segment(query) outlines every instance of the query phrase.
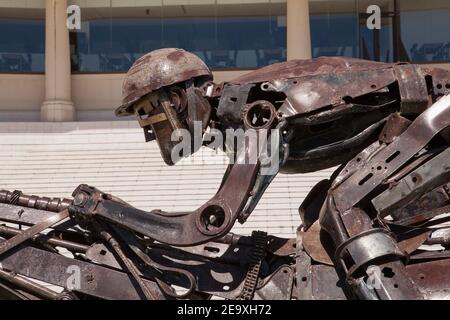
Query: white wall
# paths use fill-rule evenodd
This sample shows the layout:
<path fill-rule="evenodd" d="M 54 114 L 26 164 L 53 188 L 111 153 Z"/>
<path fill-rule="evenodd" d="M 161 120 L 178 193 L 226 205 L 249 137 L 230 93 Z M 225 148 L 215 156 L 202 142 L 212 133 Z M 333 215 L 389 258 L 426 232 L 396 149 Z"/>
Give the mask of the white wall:
<path fill-rule="evenodd" d="M 33 75 L 29 74 L 25 75 L 17 74 L 0 74 L 0 121 L 4 121 L 10 119 L 28 121 L 39 121 L 40 108 L 45 96 L 45 79 L 44 75 Z"/>
<path fill-rule="evenodd" d="M 120 105 L 121 99 L 122 81 L 126 74 L 72 74 L 72 98 L 79 115 L 79 119 L 83 121 L 90 120 L 110 120 L 114 119 L 113 110 Z M 38 121 L 41 104 L 44 100 L 45 90 L 45 84 L 44 75 L 26 74 L 0 74 L 0 121 Z M 228 81 L 249 71 L 238 70 L 234 71 L 220 71 L 214 72 L 215 82 Z M 428 65 L 422 65 L 428 67 L 437 67 L 450 70 L 450 64 L 432 64 Z"/>

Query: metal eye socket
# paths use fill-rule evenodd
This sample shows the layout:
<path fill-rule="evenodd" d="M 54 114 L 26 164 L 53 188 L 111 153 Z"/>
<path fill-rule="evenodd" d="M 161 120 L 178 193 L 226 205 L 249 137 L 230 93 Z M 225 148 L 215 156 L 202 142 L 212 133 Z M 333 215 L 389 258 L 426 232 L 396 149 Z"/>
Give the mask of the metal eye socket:
<path fill-rule="evenodd" d="M 178 87 L 174 87 L 169 90 L 169 98 L 173 106 L 177 113 L 182 113 L 186 110 L 187 104 L 187 98 L 185 90 L 182 89 Z"/>

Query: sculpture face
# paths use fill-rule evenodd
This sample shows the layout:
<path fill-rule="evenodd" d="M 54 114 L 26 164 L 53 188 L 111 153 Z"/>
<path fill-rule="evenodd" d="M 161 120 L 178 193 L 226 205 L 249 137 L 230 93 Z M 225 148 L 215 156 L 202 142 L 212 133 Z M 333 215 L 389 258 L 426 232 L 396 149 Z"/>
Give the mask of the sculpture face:
<path fill-rule="evenodd" d="M 207 100 L 202 95 L 202 91 L 198 88 L 204 83 L 212 79 L 212 74 L 206 65 L 196 56 L 181 49 L 170 48 L 155 50 L 145 55 L 136 61 L 128 72 L 123 85 L 122 94 L 123 98 L 122 105 L 115 112 L 117 116 L 137 115 L 140 125 L 144 130 L 146 141 L 157 140 L 163 160 L 169 165 L 173 165 L 179 157 L 172 157 L 173 147 L 178 143 L 174 131 L 184 129 L 191 133 L 191 140 L 195 139 L 193 130 L 195 121 L 201 121 L 203 131 L 208 124 L 211 109 Z M 191 153 L 197 151 L 191 148 Z M 188 153 L 181 156 L 188 156 Z"/>
<path fill-rule="evenodd" d="M 174 86 L 162 88 L 154 92 L 148 94 L 139 100 L 133 105 L 134 111 L 140 125 L 144 130 L 146 141 L 151 141 L 156 139 L 163 159 L 167 165 L 174 165 L 181 157 L 186 157 L 197 151 L 201 144 L 203 133 L 209 122 L 211 110 L 210 104 L 202 95 L 200 90 L 193 86 L 189 86 L 189 81 L 187 89 L 180 86 Z M 182 149 L 182 154 L 173 154 L 174 148 L 180 141 L 180 139 L 189 139 L 191 142 L 183 141 L 184 144 L 188 143 L 191 147 Z M 195 139 L 200 140 L 200 143 L 195 143 Z M 198 124 L 201 128 L 199 133 Z"/>

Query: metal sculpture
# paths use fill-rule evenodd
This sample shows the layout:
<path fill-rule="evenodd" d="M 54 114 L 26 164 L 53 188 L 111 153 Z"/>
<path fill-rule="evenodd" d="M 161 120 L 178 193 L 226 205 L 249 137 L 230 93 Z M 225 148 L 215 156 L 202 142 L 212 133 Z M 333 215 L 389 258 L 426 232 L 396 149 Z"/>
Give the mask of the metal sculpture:
<path fill-rule="evenodd" d="M 189 156 L 213 138 L 212 131 L 225 134 L 230 129 L 257 133 L 239 145 L 224 139 L 219 146 L 229 154 L 231 162 L 216 194 L 201 207 L 191 212 L 168 213 L 160 210 L 142 211 L 115 197 L 91 186 L 81 185 L 73 192 L 73 200 L 23 195 L 20 191 L 0 191 L 0 220 L 8 223 L 0 227 L 0 236 L 4 239 L 0 244 L 0 296 L 4 298 L 33 299 L 208 299 L 214 296 L 230 299 L 412 299 L 447 298 L 450 287 L 450 229 L 444 225 L 450 211 L 450 95 L 450 72 L 403 63 L 391 64 L 340 57 L 297 60 L 274 64 L 244 75 L 230 82 L 215 84 L 210 71 L 198 57 L 180 49 L 162 49 L 151 52 L 137 60 L 128 72 L 123 88 L 123 104 L 116 111 L 117 116 L 136 115 L 148 142 L 156 139 L 165 162 L 171 166 L 182 157 Z M 333 175 L 315 186 L 299 208 L 302 224 L 295 239 L 281 239 L 256 230 L 250 237 L 229 233 L 236 220 L 244 223 L 277 173 L 303 173 L 339 166 Z M 32 278 L 61 287 L 62 291 L 57 293 L 29 279 Z M 69 281 L 68 269 L 79 271 L 78 283 Z M 180 131 L 188 133 L 189 141 L 182 141 L 188 147 L 180 149 Z M 62 255 L 56 248 L 69 250 L 72 256 Z"/>

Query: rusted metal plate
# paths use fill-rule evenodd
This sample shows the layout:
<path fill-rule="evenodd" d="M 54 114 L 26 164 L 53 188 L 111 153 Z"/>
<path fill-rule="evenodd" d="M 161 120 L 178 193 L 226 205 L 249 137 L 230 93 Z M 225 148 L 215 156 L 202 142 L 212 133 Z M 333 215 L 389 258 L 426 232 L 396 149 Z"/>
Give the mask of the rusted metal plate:
<path fill-rule="evenodd" d="M 379 140 L 384 143 L 388 144 L 392 142 L 395 138 L 403 133 L 408 127 L 411 123 L 411 121 L 403 117 L 398 113 L 394 113 L 388 119 L 385 126 L 380 134 Z"/>
<path fill-rule="evenodd" d="M 431 233 L 431 231 L 426 229 L 424 230 L 417 230 L 417 232 L 412 232 L 408 235 L 406 235 L 400 239 L 399 240 L 398 245 L 400 249 L 408 253 L 409 254 L 417 250 L 428 238 Z"/>
<path fill-rule="evenodd" d="M 321 233 L 321 230 L 319 221 L 317 221 L 304 233 L 303 240 L 303 246 L 305 250 L 308 254 L 314 261 L 322 263 L 326 265 L 333 265 L 333 258 L 334 250 L 333 245 L 328 236 L 323 230 Z"/>
<path fill-rule="evenodd" d="M 69 277 L 74 274 L 74 268 L 79 268 L 80 273 L 80 288 L 75 290 L 89 295 L 104 299 L 136 300 L 145 299 L 144 295 L 138 290 L 128 274 L 115 270 L 96 265 L 78 260 L 71 259 L 58 254 L 31 247 L 25 247 L 13 252 L 1 260 L 3 268 L 9 270 L 13 270 L 17 273 L 35 279 L 58 286 L 66 288 L 72 284 Z M 145 279 L 144 280 L 146 284 L 158 299 L 165 299 L 163 295 L 155 282 Z"/>
<path fill-rule="evenodd" d="M 339 192 L 335 194 L 336 205 L 340 212 L 344 212 L 356 204 L 380 184 L 383 180 L 387 178 L 414 156 L 418 152 L 436 135 L 443 129 L 450 125 L 450 96 L 445 96 L 415 119 L 405 132 L 389 145 L 372 157 L 366 165 L 369 170 L 361 170 L 356 172 L 349 178 L 341 183 L 339 188 Z"/>
<path fill-rule="evenodd" d="M 448 94 L 450 94 L 450 71 L 448 70 L 437 68 L 424 68 L 423 70 L 424 74 L 431 77 L 432 81 L 433 88 L 433 92 L 435 96 L 440 96 Z"/>
<path fill-rule="evenodd" d="M 295 276 L 295 271 L 288 266 L 282 266 L 266 281 L 256 290 L 254 300 L 288 300 L 291 298 L 291 294 L 293 287 Z"/>
<path fill-rule="evenodd" d="M 337 74 L 349 70 L 356 71 L 382 69 L 390 68 L 393 65 L 389 64 L 345 57 L 318 57 L 320 58 L 309 60 L 291 60 L 286 62 L 276 63 L 245 74 L 229 82 L 236 84 L 240 84 L 257 83 L 269 81 L 277 79 L 288 79 L 305 76 L 321 74 Z"/>
<path fill-rule="evenodd" d="M 0 203 L 0 219 L 4 221 L 19 223 L 22 223 L 26 225 L 30 225 L 38 223 L 48 218 L 54 214 L 53 212 L 42 210 L 40 210 L 13 205 L 2 203 Z"/>
<path fill-rule="evenodd" d="M 416 115 L 422 113 L 427 107 L 429 103 L 427 84 L 423 72 L 419 66 L 407 64 L 400 64 L 393 67 L 398 83 L 401 101 L 401 113 L 407 115 Z"/>
<path fill-rule="evenodd" d="M 450 148 L 448 148 L 401 179 L 397 181 L 390 188 L 373 199 L 372 198 L 372 203 L 377 210 L 379 214 L 383 217 L 406 205 L 422 196 L 426 192 L 444 184 L 450 179 L 450 169 L 448 166 L 447 162 L 450 157 Z"/>
<path fill-rule="evenodd" d="M 282 91 L 287 97 L 283 105 L 278 111 L 288 117 L 315 111 L 328 106 L 337 106 L 353 99 L 378 90 L 387 86 L 395 82 L 395 77 L 391 69 L 378 69 L 380 70 L 362 71 L 356 71 L 352 70 L 340 72 L 335 74 L 322 74 L 302 77 L 293 79 L 288 81 L 284 80 L 275 80 L 269 81 L 268 91 Z"/>
<path fill-rule="evenodd" d="M 405 268 L 408 274 L 419 287 L 422 293 L 429 299 L 450 299 L 450 259 L 439 260 L 409 265 Z"/>
<path fill-rule="evenodd" d="M 320 265 L 312 265 L 310 268 L 310 275 L 306 281 L 310 283 L 311 291 L 311 295 L 307 300 L 344 300 L 348 298 L 345 291 L 345 282 L 341 279 L 339 277 L 334 267 L 318 264 Z"/>

